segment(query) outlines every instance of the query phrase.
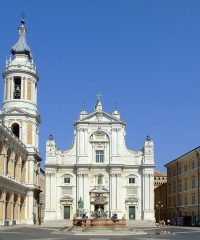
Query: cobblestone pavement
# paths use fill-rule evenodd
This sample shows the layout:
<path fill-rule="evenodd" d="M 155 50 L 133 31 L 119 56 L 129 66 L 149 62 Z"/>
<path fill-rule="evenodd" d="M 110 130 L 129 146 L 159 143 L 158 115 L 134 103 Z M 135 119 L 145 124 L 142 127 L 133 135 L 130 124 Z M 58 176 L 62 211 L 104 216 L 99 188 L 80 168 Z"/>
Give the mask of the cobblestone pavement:
<path fill-rule="evenodd" d="M 36 240 L 34 239 L 43 240 L 67 240 L 65 239 L 73 240 L 77 239 L 90 240 L 111 240 L 115 239 L 124 240 L 132 239 L 137 240 L 169 239 L 178 240 L 186 240 L 190 239 L 195 240 L 200 240 L 200 227 L 175 227 L 171 226 L 163 227 L 156 227 L 148 222 L 127 222 L 127 226 L 135 228 L 137 231 L 133 232 L 129 232 L 126 234 L 120 230 L 113 230 L 106 231 L 106 229 L 94 231 L 82 232 L 69 232 L 61 231 L 59 230 L 65 226 L 71 227 L 73 222 L 69 221 L 50 221 L 52 222 L 45 223 L 40 226 L 34 225 L 19 225 L 7 227 L 0 227 L 0 240 Z"/>

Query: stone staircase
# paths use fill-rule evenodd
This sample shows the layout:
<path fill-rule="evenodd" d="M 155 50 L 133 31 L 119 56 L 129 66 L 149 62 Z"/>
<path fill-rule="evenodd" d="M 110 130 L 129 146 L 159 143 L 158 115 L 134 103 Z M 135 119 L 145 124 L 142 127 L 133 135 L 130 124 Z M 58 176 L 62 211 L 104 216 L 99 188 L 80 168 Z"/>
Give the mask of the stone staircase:
<path fill-rule="evenodd" d="M 126 223 L 126 227 L 132 227 L 137 229 L 138 228 L 151 228 L 156 227 L 156 223 L 152 221 L 142 220 L 127 220 Z M 53 220 L 49 221 L 42 223 L 41 227 L 58 228 L 71 227 L 73 223 L 72 220 Z"/>
<path fill-rule="evenodd" d="M 126 225 L 127 227 L 142 228 L 151 228 L 156 227 L 156 223 L 154 221 L 142 220 L 128 220 L 126 221 Z"/>
<path fill-rule="evenodd" d="M 68 226 L 68 227 L 72 226 L 72 220 L 49 220 L 51 221 L 43 222 L 41 225 L 41 227 L 58 228 L 62 228 Z"/>

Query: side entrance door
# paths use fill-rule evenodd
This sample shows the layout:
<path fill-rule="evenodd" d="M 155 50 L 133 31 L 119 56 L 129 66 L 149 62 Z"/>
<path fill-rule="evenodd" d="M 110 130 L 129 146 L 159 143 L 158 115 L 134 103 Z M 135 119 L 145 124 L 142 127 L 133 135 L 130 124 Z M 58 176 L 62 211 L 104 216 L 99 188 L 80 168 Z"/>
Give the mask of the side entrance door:
<path fill-rule="evenodd" d="M 130 220 L 134 220 L 135 218 L 135 206 L 129 206 L 129 218 Z"/>
<path fill-rule="evenodd" d="M 64 219 L 70 219 L 70 206 L 64 206 Z"/>

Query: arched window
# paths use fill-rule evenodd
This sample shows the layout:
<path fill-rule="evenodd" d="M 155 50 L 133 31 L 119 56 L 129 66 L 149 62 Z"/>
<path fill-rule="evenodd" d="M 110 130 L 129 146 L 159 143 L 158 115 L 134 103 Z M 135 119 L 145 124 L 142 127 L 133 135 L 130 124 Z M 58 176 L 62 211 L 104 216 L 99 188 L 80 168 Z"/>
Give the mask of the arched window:
<path fill-rule="evenodd" d="M 14 77 L 14 94 L 13 98 L 16 99 L 20 99 L 21 97 L 21 77 Z"/>
<path fill-rule="evenodd" d="M 18 123 L 13 123 L 15 124 L 12 124 L 11 128 L 12 132 L 16 135 L 15 136 L 19 138 L 19 134 L 20 128 Z"/>

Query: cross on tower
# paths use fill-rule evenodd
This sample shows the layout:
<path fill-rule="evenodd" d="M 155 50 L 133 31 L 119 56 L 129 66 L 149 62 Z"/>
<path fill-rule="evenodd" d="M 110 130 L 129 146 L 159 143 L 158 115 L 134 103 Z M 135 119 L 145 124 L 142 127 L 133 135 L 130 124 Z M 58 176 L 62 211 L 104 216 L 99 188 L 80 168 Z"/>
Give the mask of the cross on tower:
<path fill-rule="evenodd" d="M 21 13 L 21 23 L 25 24 L 23 23 L 25 23 L 25 19 L 26 17 L 25 13 Z"/>
<path fill-rule="evenodd" d="M 97 98 L 100 102 L 102 96 L 99 91 L 97 94 Z"/>

